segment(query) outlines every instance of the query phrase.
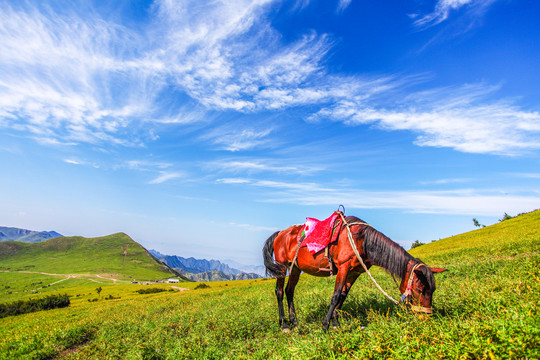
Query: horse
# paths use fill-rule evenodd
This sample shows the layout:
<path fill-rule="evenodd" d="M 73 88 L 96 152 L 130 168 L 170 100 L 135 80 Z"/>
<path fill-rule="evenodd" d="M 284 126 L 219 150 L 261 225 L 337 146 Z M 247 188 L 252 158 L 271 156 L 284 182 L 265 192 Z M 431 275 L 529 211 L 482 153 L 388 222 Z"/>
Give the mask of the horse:
<path fill-rule="evenodd" d="M 341 213 L 341 218 L 336 221 L 335 230 L 339 231 L 336 241 L 330 243 L 325 251 L 322 250 L 312 255 L 305 246 L 299 247 L 299 234 L 302 230 L 303 225 L 294 225 L 282 231 L 277 231 L 266 240 L 263 249 L 263 256 L 267 274 L 277 278 L 275 292 L 277 298 L 279 315 L 279 325 L 285 333 L 298 326 L 294 304 L 294 294 L 301 272 L 320 277 L 326 277 L 336 274 L 335 285 L 328 312 L 323 320 L 323 330 L 327 332 L 331 320 L 334 328 L 339 327 L 338 313 L 358 276 L 373 265 L 381 267 L 392 275 L 402 279 L 399 288 L 402 295 L 401 300 L 410 310 L 432 314 L 432 297 L 436 288 L 434 274 L 446 271 L 446 269 L 430 267 L 408 253 L 399 245 L 380 232 L 357 217 L 351 216 L 344 217 Z M 288 269 L 289 277 L 285 291 L 289 314 L 289 324 L 285 319 L 283 303 L 284 287 Z"/>

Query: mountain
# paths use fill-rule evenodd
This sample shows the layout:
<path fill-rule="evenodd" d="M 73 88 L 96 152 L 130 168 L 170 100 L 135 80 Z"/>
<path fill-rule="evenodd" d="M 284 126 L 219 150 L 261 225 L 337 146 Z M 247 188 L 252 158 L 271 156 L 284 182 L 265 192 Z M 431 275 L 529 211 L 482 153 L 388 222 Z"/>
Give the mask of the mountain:
<path fill-rule="evenodd" d="M 265 275 L 266 277 L 266 270 L 264 266 L 265 265 L 247 265 L 239 263 L 233 260 L 228 259 L 223 261 L 225 263 L 231 267 L 240 270 L 244 273 L 254 273 L 264 277 Z"/>
<path fill-rule="evenodd" d="M 123 233 L 119 233 L 96 238 L 72 237 L 58 237 L 36 243 L 27 243 L 15 241 L 6 241 L 0 242 L 0 270 L 9 271 L 23 271 L 62 274 L 91 274 L 121 280 L 155 280 L 173 277 L 181 277 L 179 273 L 159 261 L 142 246 Z"/>
<path fill-rule="evenodd" d="M 185 276 L 194 281 L 216 281 L 229 280 L 252 279 L 262 277 L 253 271 L 243 271 L 229 266 L 229 265 L 216 260 L 196 259 L 192 257 L 188 258 L 184 258 L 180 256 L 172 255 L 165 255 L 155 250 L 150 250 L 148 251 L 161 261 L 170 267 L 180 272 Z"/>
<path fill-rule="evenodd" d="M 245 273 L 235 274 L 237 275 L 231 274 L 226 274 L 220 271 L 206 271 L 206 272 L 195 274 L 182 274 L 191 280 L 199 282 L 204 281 L 222 281 L 241 280 L 256 279 L 261 277 L 257 274 L 251 273 L 252 274 Z"/>
<path fill-rule="evenodd" d="M 49 239 L 64 236 L 54 231 L 35 231 L 17 228 L 9 227 L 0 227 L 0 241 L 17 241 L 30 243 L 34 243 L 44 241 Z"/>
<path fill-rule="evenodd" d="M 229 267 L 227 264 L 224 264 L 217 260 L 196 259 L 192 257 L 186 258 L 174 255 L 164 255 L 153 249 L 148 251 L 157 258 L 168 265 L 169 267 L 178 269 L 188 273 L 197 274 L 209 271 L 220 271 L 226 274 L 231 274 L 236 275 L 241 273 L 243 271 Z"/>

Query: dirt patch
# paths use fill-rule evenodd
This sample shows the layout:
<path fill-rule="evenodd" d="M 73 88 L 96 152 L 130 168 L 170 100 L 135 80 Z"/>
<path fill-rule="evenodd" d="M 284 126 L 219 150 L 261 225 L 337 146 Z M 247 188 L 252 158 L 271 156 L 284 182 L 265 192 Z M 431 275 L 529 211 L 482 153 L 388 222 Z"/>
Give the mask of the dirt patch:
<path fill-rule="evenodd" d="M 184 291 L 189 290 L 191 289 L 185 288 L 183 288 L 175 286 L 170 286 L 170 287 L 179 291 Z"/>

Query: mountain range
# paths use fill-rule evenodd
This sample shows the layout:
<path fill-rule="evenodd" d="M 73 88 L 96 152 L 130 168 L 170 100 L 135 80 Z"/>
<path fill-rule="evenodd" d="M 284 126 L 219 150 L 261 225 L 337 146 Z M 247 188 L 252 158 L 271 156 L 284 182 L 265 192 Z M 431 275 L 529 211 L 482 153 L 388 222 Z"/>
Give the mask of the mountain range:
<path fill-rule="evenodd" d="M 254 271 L 248 271 L 241 269 L 233 268 L 227 264 L 221 262 L 217 260 L 196 259 L 192 257 L 186 258 L 175 255 L 165 255 L 155 250 L 150 249 L 149 252 L 168 266 L 183 274 L 185 276 L 194 281 L 218 281 L 229 280 L 252 279 L 261 277 L 262 274 Z M 257 268 L 253 266 L 248 266 L 247 269 L 251 270 Z"/>
<path fill-rule="evenodd" d="M 148 250 L 148 256 L 153 256 L 156 261 L 185 279 L 196 281 L 218 281 L 252 279 L 264 276 L 264 266 L 249 266 L 243 265 L 232 261 L 238 268 L 216 260 L 196 259 L 192 257 L 186 258 L 174 255 L 165 255 L 155 250 Z M 88 241 L 81 237 L 64 237 L 56 231 L 35 231 L 11 227 L 0 227 L 0 240 L 5 246 L 0 247 L 1 252 L 7 251 L 13 255 L 24 249 L 31 250 L 37 256 L 42 256 L 42 251 L 51 249 L 55 250 L 57 246 L 61 249 L 77 248 L 82 240 L 86 245 L 80 251 L 68 256 L 65 261 L 69 258 L 76 258 L 90 256 L 90 254 L 84 255 L 87 251 L 96 252 L 97 248 L 93 250 L 89 247 Z M 108 241 L 112 238 L 118 239 L 127 248 L 141 247 L 145 253 L 147 251 L 125 234 L 115 234 L 108 237 L 98 238 L 105 239 L 95 243 L 96 245 Z M 22 247 L 16 243 L 10 243 L 13 241 L 21 243 L 42 244 L 43 246 L 28 248 Z M 101 257 L 108 257 L 109 253 L 103 253 Z M 131 241 L 134 245 L 128 245 Z M 55 242 L 50 242 L 51 238 Z"/>
<path fill-rule="evenodd" d="M 35 231 L 17 228 L 11 227 L 0 227 L 0 241 L 17 241 L 30 243 L 34 243 L 39 242 L 53 238 L 64 236 L 55 231 Z"/>

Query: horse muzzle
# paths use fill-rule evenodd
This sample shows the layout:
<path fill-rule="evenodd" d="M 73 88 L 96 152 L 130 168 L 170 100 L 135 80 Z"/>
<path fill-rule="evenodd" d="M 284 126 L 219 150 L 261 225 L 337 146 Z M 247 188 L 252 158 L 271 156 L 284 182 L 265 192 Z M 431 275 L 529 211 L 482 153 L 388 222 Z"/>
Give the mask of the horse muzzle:
<path fill-rule="evenodd" d="M 430 307 L 426 307 L 414 305 L 410 304 L 412 305 L 409 305 L 410 310 L 411 310 L 417 313 L 422 313 L 430 315 L 434 314 L 433 313 L 433 309 Z"/>

